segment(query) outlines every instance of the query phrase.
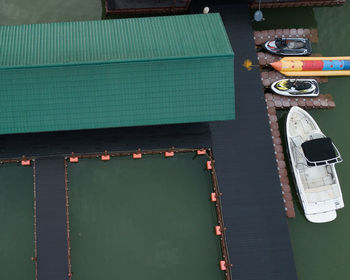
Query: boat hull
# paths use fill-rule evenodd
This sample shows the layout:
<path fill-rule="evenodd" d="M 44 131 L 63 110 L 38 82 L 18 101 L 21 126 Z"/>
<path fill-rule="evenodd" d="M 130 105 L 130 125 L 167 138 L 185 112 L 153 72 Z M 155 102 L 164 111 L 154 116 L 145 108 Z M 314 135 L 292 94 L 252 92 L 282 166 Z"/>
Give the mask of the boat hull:
<path fill-rule="evenodd" d="M 283 96 L 294 97 L 317 97 L 319 94 L 319 87 L 317 81 L 313 79 L 283 79 L 275 82 L 271 85 L 271 90 L 275 93 Z M 313 89 L 305 93 L 305 91 L 301 91 L 296 89 L 288 89 L 282 90 L 277 87 L 279 82 L 283 82 L 284 81 L 289 81 L 293 82 L 295 81 L 304 82 L 308 82 L 313 85 Z"/>
<path fill-rule="evenodd" d="M 307 219 L 309 221 L 313 223 L 323 223 L 330 222 L 336 219 L 337 215 L 336 211 L 334 209 L 333 211 L 323 212 L 325 213 L 311 214 L 305 214 L 305 216 Z"/>
<path fill-rule="evenodd" d="M 266 51 L 276 55 L 285 56 L 306 56 L 311 54 L 312 50 L 311 45 L 308 39 L 300 38 L 277 38 L 277 39 L 266 41 L 263 46 L 263 47 Z M 299 46 L 296 45 L 301 45 Z"/>
<path fill-rule="evenodd" d="M 311 167 L 307 165 L 302 153 L 301 146 L 303 142 L 309 141 L 312 137 L 321 138 L 325 137 L 315 121 L 308 113 L 295 105 L 290 111 L 287 117 L 286 128 L 286 134 L 288 146 L 288 155 L 291 168 L 293 172 L 295 185 L 296 185 L 300 201 L 303 207 L 306 219 L 313 223 L 323 223 L 333 221 L 337 216 L 336 210 L 344 207 L 344 204 L 338 179 L 334 164 L 322 166 L 315 166 Z"/>

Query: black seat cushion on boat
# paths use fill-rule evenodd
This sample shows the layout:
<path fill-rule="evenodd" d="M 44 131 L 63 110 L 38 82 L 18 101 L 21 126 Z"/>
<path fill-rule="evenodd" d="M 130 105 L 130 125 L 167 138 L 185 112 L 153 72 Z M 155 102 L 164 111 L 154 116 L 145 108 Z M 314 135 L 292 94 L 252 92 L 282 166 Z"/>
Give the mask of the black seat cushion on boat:
<path fill-rule="evenodd" d="M 303 90 L 311 88 L 311 86 L 312 86 L 310 82 L 304 82 L 306 81 L 300 82 L 301 81 L 296 81 L 294 84 L 295 89 L 299 90 Z"/>
<path fill-rule="evenodd" d="M 279 48 L 283 48 L 287 47 L 287 45 L 285 39 L 279 38 L 278 37 L 275 41 L 276 46 Z"/>

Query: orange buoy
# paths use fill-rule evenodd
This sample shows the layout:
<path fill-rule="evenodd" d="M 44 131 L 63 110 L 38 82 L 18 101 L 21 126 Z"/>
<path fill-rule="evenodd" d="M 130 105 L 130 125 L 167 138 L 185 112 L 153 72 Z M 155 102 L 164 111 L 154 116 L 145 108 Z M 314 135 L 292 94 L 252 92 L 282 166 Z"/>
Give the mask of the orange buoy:
<path fill-rule="evenodd" d="M 106 161 L 110 160 L 110 155 L 102 155 L 101 158 L 102 161 Z"/>
<path fill-rule="evenodd" d="M 197 150 L 197 155 L 205 155 L 206 154 L 206 150 L 204 149 L 200 149 L 202 150 Z"/>
<path fill-rule="evenodd" d="M 79 158 L 75 156 L 71 156 L 69 160 L 70 160 L 71 163 L 76 163 L 80 160 L 77 159 Z"/>
<path fill-rule="evenodd" d="M 226 263 L 223 259 L 221 262 L 220 260 L 220 270 L 224 270 L 223 271 L 227 269 L 226 267 Z"/>
<path fill-rule="evenodd" d="M 172 151 L 168 152 L 165 152 L 165 157 L 173 157 L 174 156 L 174 152 Z"/>
<path fill-rule="evenodd" d="M 207 170 L 212 170 L 212 161 L 207 161 L 206 164 Z"/>
<path fill-rule="evenodd" d="M 221 228 L 221 226 L 215 226 L 215 231 L 216 235 L 219 235 L 217 236 L 222 235 Z"/>
<path fill-rule="evenodd" d="M 217 201 L 216 194 L 217 193 L 213 192 L 211 194 L 211 200 L 212 202 L 216 202 Z"/>
<path fill-rule="evenodd" d="M 30 166 L 31 164 L 30 160 L 22 160 L 21 163 L 22 166 Z"/>
<path fill-rule="evenodd" d="M 138 159 L 142 158 L 142 154 L 140 153 L 133 153 L 133 159 Z"/>

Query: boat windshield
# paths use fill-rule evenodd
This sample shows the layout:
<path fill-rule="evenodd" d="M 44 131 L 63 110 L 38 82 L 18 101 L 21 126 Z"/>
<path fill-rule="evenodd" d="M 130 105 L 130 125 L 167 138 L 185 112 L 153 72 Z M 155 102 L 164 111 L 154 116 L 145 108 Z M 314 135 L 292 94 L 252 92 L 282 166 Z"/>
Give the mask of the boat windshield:
<path fill-rule="evenodd" d="M 286 40 L 281 38 L 277 38 L 275 41 L 276 46 L 279 48 L 285 48 L 287 47 Z"/>
<path fill-rule="evenodd" d="M 301 144 L 308 166 L 317 166 L 329 164 L 334 164 L 342 161 L 338 151 L 334 145 L 329 137 L 325 137 L 323 138 L 319 138 L 311 140 L 305 142 Z"/>

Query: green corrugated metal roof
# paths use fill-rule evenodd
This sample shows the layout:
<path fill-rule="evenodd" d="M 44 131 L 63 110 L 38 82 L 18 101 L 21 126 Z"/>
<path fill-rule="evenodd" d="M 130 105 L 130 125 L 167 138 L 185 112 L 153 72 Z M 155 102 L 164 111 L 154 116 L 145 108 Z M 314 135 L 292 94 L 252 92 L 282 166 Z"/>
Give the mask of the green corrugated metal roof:
<path fill-rule="evenodd" d="M 129 126 L 224 120 L 234 118 L 234 98 L 233 53 L 219 14 L 179 16 L 83 22 L 60 23 L 16 26 L 0 26 L 0 134 Z"/>
<path fill-rule="evenodd" d="M 72 64 L 98 62 L 107 62 L 172 58 L 201 56 L 224 55 L 232 55 L 232 50 L 219 14 L 161 17 L 138 18 L 115 20 L 72 22 L 7 26 L 0 26 L 0 64 L 2 68 L 28 65 L 33 66 Z"/>

